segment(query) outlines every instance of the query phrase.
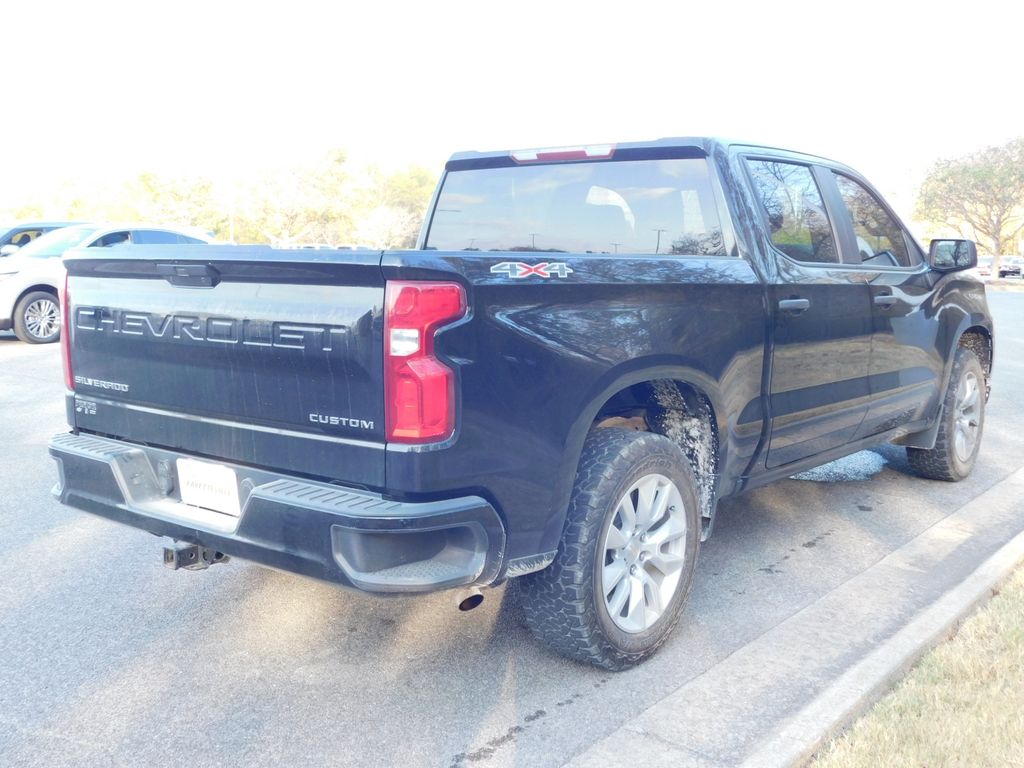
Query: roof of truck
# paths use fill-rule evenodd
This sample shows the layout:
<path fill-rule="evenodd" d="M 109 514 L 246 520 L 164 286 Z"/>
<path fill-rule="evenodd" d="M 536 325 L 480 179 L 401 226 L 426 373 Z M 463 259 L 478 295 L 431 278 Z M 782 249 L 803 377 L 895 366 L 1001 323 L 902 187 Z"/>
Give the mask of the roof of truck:
<path fill-rule="evenodd" d="M 452 164 L 462 167 L 485 165 L 493 165 L 487 161 L 515 162 L 512 158 L 520 152 L 537 152 L 545 155 L 593 149 L 599 152 L 609 148 L 617 155 L 624 152 L 645 154 L 652 151 L 661 154 L 666 150 L 676 149 L 683 150 L 686 156 L 706 156 L 715 140 L 699 137 L 665 138 L 652 141 L 588 143 L 570 147 L 555 147 L 531 150 L 466 151 L 453 154 L 448 163 L 449 169 Z"/>
<path fill-rule="evenodd" d="M 774 154 L 781 154 L 843 168 L 859 175 L 847 166 L 828 158 L 775 145 L 717 137 L 667 137 L 649 141 L 592 143 L 558 147 L 487 151 L 464 151 L 453 154 L 446 165 L 446 170 L 464 170 L 474 168 L 512 167 L 521 164 L 597 160 L 616 159 L 656 159 L 702 157 L 710 156 L 717 150 L 725 150 L 731 147 L 741 147 L 756 151 L 760 150 Z"/>

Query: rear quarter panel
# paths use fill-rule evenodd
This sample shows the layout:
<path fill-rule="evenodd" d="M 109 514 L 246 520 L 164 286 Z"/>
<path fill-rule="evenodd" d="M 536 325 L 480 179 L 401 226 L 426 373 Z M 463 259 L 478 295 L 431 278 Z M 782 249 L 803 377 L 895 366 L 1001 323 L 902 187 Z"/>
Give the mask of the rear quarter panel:
<path fill-rule="evenodd" d="M 382 263 L 385 279 L 458 279 L 466 288 L 472 315 L 439 334 L 436 347 L 458 373 L 461 409 L 456 436 L 442 445 L 413 447 L 388 445 L 386 477 L 390 492 L 420 494 L 461 489 L 488 497 L 507 518 L 509 558 L 556 549 L 583 441 L 600 406 L 616 392 L 632 384 L 660 377 L 687 380 L 707 395 L 715 411 L 722 443 L 721 474 L 738 476 L 753 453 L 761 434 L 761 379 L 766 339 L 762 284 L 747 261 L 737 257 L 623 256 L 442 252 L 385 252 Z M 509 260 L 565 263 L 572 271 L 563 277 L 513 279 L 490 269 Z"/>

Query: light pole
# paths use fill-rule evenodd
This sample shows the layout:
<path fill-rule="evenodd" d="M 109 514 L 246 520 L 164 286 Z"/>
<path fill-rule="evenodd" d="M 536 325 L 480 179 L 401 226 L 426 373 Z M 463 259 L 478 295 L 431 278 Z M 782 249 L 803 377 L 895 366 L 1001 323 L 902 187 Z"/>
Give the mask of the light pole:
<path fill-rule="evenodd" d="M 661 228 L 655 228 L 653 229 L 657 234 L 657 240 L 655 253 L 658 254 L 660 250 L 660 238 L 662 233 L 667 231 L 667 229 Z"/>

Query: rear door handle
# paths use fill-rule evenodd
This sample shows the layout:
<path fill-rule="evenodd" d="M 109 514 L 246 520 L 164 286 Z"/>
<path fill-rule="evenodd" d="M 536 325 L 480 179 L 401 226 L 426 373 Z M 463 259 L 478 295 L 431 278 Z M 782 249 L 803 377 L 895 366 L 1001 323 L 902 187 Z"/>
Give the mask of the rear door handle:
<path fill-rule="evenodd" d="M 898 301 L 898 298 L 892 294 L 879 294 L 874 297 L 874 304 L 882 306 L 890 306 L 894 304 Z"/>
<path fill-rule="evenodd" d="M 781 299 L 778 304 L 779 309 L 786 312 L 801 313 L 810 308 L 810 299 L 802 298 Z"/>

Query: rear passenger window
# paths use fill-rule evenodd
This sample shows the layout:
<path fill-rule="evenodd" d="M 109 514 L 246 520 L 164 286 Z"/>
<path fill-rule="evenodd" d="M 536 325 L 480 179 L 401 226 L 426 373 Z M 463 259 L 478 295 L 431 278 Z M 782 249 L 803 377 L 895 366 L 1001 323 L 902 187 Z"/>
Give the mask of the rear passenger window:
<path fill-rule="evenodd" d="M 834 173 L 838 190 L 851 217 L 861 263 L 877 266 L 913 266 L 916 260 L 909 252 L 903 230 L 868 190 L 851 178 Z"/>
<path fill-rule="evenodd" d="M 766 214 L 772 243 L 776 248 L 795 260 L 806 262 L 839 263 L 838 251 L 820 191 L 808 166 L 771 160 L 747 160 L 753 181 L 754 190 Z"/>

